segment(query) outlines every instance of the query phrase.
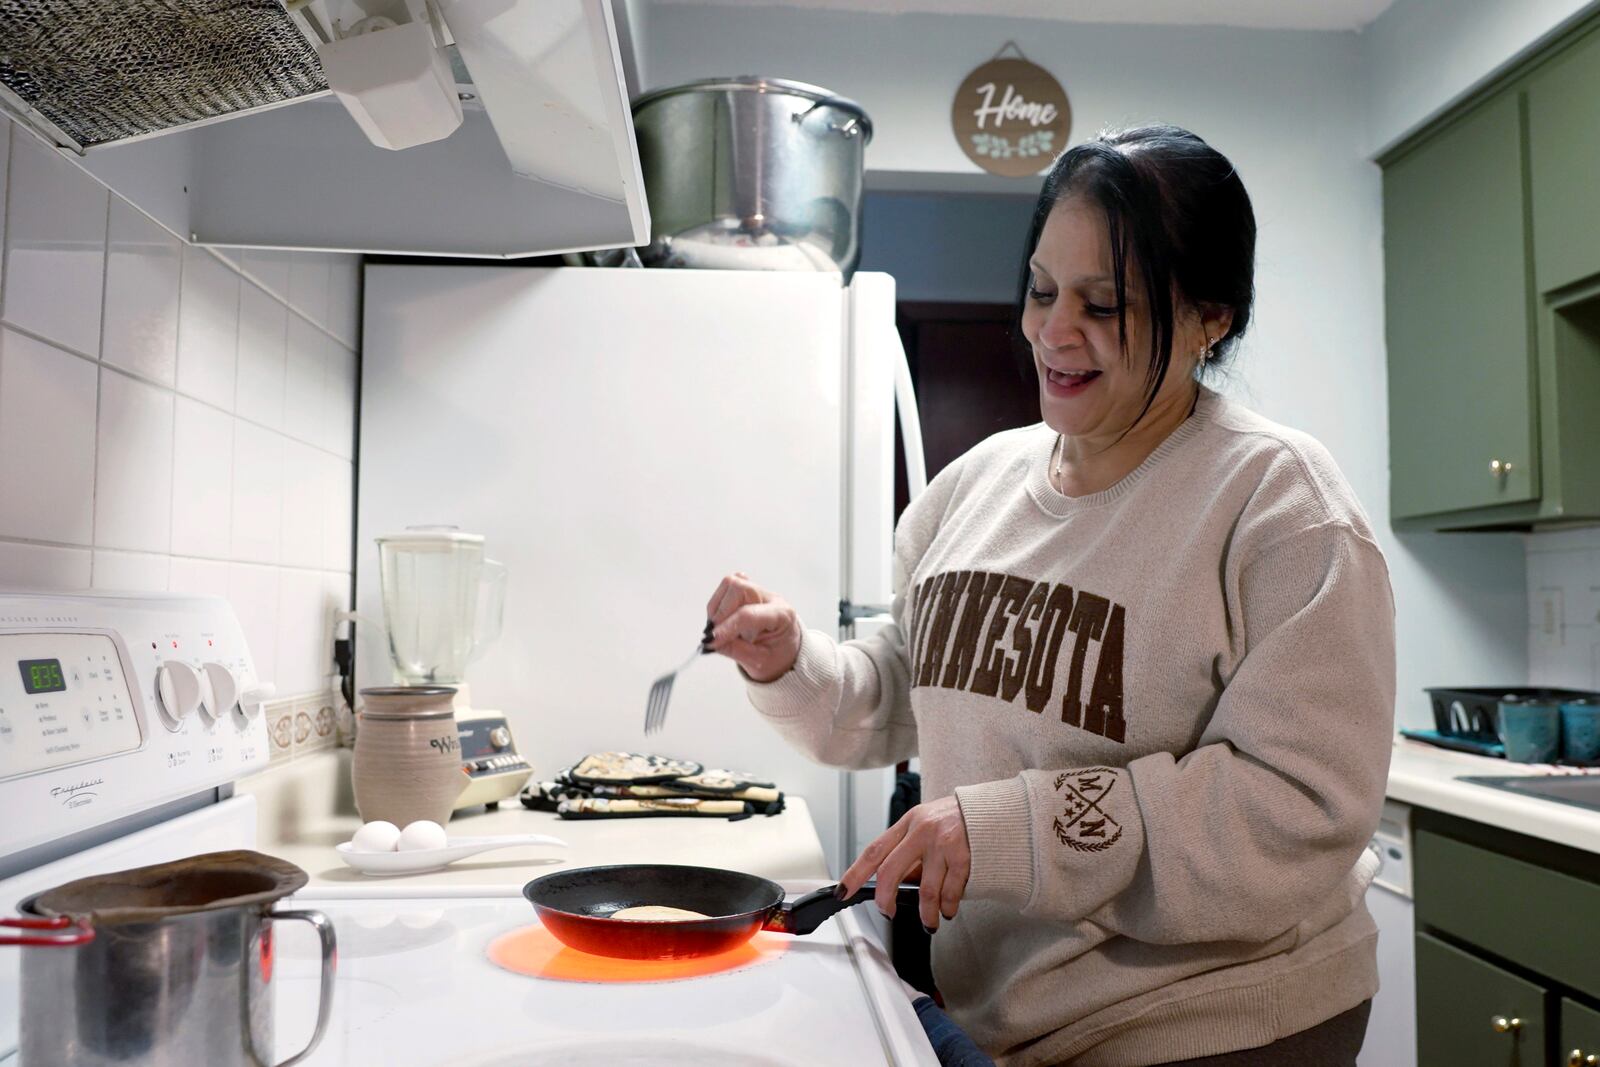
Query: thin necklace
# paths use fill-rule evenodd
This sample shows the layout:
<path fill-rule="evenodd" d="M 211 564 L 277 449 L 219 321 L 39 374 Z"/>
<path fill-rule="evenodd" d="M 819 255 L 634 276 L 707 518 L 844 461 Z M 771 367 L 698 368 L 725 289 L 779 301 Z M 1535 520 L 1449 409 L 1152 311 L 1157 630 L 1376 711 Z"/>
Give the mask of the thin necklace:
<path fill-rule="evenodd" d="M 1064 459 L 1064 435 L 1058 433 L 1057 441 L 1052 450 L 1052 467 L 1055 480 L 1055 488 L 1065 496 L 1064 483 L 1062 479 L 1062 463 Z M 1198 407 L 1199 391 L 1197 390 L 1186 418 L 1192 417 Z"/>

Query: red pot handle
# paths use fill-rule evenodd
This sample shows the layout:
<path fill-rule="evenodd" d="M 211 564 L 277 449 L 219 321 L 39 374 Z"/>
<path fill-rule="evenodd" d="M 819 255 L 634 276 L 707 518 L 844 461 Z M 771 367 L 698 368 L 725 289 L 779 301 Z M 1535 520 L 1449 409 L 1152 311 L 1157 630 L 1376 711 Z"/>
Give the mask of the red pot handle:
<path fill-rule="evenodd" d="M 62 915 L 48 918 L 0 918 L 0 926 L 25 930 L 58 931 L 54 933 L 14 935 L 0 934 L 0 946 L 14 945 L 44 947 L 67 947 L 85 944 L 94 939 L 96 933 L 85 918 Z"/>

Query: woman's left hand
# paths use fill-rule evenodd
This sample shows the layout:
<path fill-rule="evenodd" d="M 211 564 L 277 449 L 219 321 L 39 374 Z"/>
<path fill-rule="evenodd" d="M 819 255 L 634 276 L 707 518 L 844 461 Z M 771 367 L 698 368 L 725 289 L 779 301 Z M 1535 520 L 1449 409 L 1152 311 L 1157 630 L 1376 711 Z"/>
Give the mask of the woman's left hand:
<path fill-rule="evenodd" d="M 919 912 L 922 925 L 931 931 L 937 928 L 941 918 L 955 918 L 968 879 L 971 855 L 965 823 L 955 796 L 950 796 L 916 806 L 864 849 L 839 881 L 849 895 L 875 875 L 877 882 L 875 901 L 881 913 L 893 917 L 898 886 L 906 876 L 921 868 Z"/>

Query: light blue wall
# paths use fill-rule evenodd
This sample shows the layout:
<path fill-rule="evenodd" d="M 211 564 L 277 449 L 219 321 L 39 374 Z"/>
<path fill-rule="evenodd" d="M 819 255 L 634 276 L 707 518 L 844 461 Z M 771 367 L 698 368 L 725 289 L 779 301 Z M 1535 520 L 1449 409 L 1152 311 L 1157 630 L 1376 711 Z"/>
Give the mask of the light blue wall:
<path fill-rule="evenodd" d="M 1027 229 L 1035 201 L 1034 197 L 868 192 L 863 214 L 861 270 L 884 271 L 896 277 L 898 299 L 918 301 L 1007 302 L 1014 300 Z"/>

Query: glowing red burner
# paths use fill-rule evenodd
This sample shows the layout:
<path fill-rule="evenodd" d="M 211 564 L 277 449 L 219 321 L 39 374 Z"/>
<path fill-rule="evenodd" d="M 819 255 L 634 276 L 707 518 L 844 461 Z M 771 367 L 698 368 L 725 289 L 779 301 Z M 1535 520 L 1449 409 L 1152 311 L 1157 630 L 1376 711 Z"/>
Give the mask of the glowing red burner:
<path fill-rule="evenodd" d="M 679 960 L 630 960 L 590 954 L 563 945 L 543 925 L 532 925 L 508 932 L 491 942 L 486 953 L 491 962 L 512 972 L 552 980 L 599 983 L 633 983 L 671 981 L 729 972 L 776 959 L 784 953 L 792 939 L 780 934 L 760 933 L 733 949 L 715 955 Z"/>

